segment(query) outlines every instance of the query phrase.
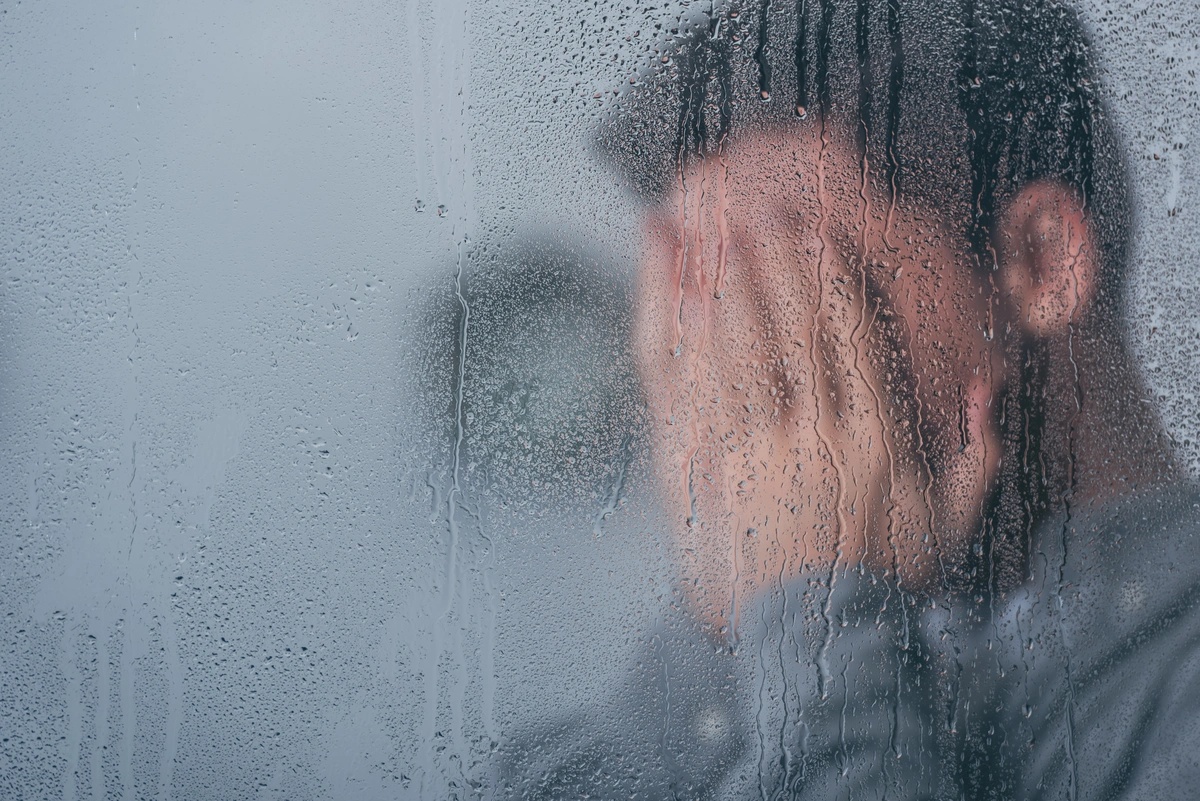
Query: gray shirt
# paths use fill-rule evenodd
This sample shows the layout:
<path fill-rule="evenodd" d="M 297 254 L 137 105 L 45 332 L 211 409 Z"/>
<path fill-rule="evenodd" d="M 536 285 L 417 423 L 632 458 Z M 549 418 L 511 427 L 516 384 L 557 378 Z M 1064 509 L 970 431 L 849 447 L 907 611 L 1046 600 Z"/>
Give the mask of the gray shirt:
<path fill-rule="evenodd" d="M 712 640 L 681 614 L 667 617 L 618 692 L 565 720 L 547 721 L 508 739 L 490 777 L 497 798 L 753 799 L 790 798 L 1155 799 L 1191 798 L 1200 792 L 1200 494 L 1192 487 L 1179 487 L 1077 510 L 1032 532 L 1027 580 L 1009 593 L 950 598 L 921 597 L 858 568 L 808 576 L 783 586 L 752 608 L 740 643 Z"/>

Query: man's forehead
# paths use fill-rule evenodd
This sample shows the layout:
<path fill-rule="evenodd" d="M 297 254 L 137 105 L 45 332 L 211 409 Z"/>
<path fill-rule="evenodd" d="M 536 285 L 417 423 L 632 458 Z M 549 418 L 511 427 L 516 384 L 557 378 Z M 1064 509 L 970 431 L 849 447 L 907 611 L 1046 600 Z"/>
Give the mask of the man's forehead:
<path fill-rule="evenodd" d="M 876 177 L 882 173 L 883 165 L 873 164 L 866 155 L 856 150 L 847 132 L 823 127 L 815 120 L 802 125 L 763 127 L 725 141 L 717 151 L 703 158 L 692 159 L 680 173 L 672 189 L 649 210 L 650 216 L 686 225 L 689 209 L 718 208 L 731 221 L 764 221 L 769 212 L 823 214 L 836 231 L 861 221 L 866 211 L 870 223 L 881 214 L 875 213 L 893 206 L 892 199 L 881 195 Z M 890 208 L 893 225 L 913 216 L 910 204 L 906 209 Z M 933 215 L 919 213 L 914 216 L 926 219 Z"/>
<path fill-rule="evenodd" d="M 740 165 L 745 171 L 758 170 L 766 173 L 811 172 L 815 174 L 818 169 L 832 169 L 837 171 L 858 165 L 860 161 L 850 133 L 842 126 L 835 124 L 823 126 L 818 119 L 812 117 L 794 124 L 784 125 L 758 126 L 744 130 L 724 141 L 717 152 L 709 157 Z"/>

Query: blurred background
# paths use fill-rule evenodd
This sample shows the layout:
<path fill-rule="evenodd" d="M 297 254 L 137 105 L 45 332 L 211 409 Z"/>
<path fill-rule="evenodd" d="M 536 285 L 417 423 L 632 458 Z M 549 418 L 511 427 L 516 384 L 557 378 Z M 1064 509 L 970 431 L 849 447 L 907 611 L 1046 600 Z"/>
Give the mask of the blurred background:
<path fill-rule="evenodd" d="M 591 155 L 588 133 L 681 19 L 710 12 L 709 3 L 395 2 L 24 3 L 0 1 L 0 247 L 4 256 L 0 307 L 0 695 L 0 798 L 426 798 L 476 795 L 485 763 L 507 732 L 602 694 L 671 599 L 672 556 L 643 448 L 644 412 L 623 340 L 641 228 L 635 200 Z M 1200 469 L 1195 377 L 1200 369 L 1200 161 L 1200 19 L 1192 0 L 1086 1 L 1079 6 L 1095 37 L 1111 104 L 1126 139 L 1136 196 L 1132 336 L 1153 396 L 1193 474 Z"/>

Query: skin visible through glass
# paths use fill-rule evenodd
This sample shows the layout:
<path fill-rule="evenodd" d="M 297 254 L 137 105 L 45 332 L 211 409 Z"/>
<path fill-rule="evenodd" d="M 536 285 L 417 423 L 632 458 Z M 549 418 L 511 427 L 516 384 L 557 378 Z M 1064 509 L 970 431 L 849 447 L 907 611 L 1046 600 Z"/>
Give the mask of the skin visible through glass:
<path fill-rule="evenodd" d="M 1051 184 L 1030 187 L 1005 230 L 1014 248 L 996 275 L 975 267 L 960 220 L 879 196 L 870 187 L 868 163 L 812 124 L 797 131 L 763 131 L 743 136 L 681 174 L 675 192 L 647 215 L 635 340 L 654 425 L 656 469 L 676 526 L 686 590 L 696 612 L 715 626 L 735 625 L 740 604 L 803 573 L 861 564 L 917 590 L 936 586 L 946 566 L 960 562 L 970 547 L 997 474 L 1001 448 L 995 402 L 1004 380 L 1000 325 L 1033 337 L 1052 337 L 1068 329 L 1090 299 L 1095 268 L 1087 219 L 1067 189 Z"/>

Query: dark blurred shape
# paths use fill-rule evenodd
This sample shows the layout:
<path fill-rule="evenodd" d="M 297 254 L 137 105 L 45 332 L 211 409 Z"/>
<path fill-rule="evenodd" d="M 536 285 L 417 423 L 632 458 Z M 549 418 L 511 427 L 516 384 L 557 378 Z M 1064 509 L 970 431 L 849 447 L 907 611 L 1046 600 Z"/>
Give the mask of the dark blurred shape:
<path fill-rule="evenodd" d="M 553 507 L 583 503 L 591 505 L 618 491 L 644 414 L 628 342 L 633 287 L 624 273 L 581 243 L 525 239 L 495 247 L 476 246 L 467 258 L 461 283 L 441 287 L 424 330 L 438 333 L 426 343 L 427 409 L 442 419 L 430 421 L 453 446 L 459 432 L 445 429 L 445 421 L 459 419 L 463 434 L 458 456 L 464 489 L 507 505 Z"/>

